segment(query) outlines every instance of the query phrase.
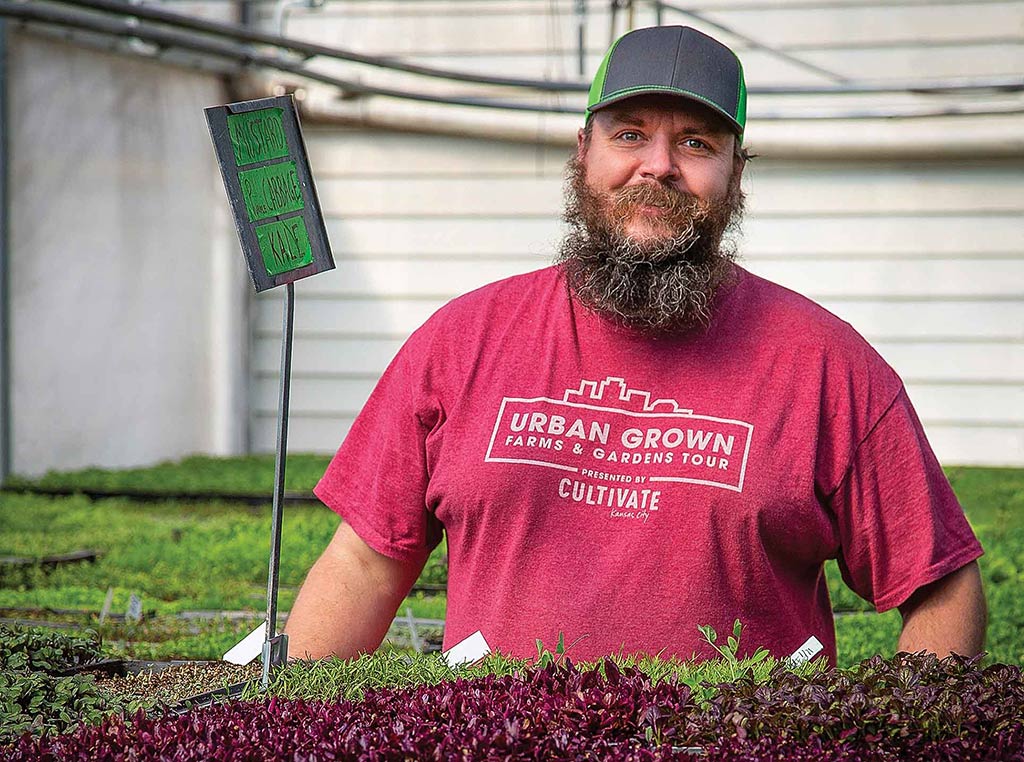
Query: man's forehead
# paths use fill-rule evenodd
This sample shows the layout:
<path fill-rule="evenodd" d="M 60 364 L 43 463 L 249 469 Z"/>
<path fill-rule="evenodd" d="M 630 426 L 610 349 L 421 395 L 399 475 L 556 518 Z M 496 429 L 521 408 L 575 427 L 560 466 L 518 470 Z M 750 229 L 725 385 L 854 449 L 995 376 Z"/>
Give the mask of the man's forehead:
<path fill-rule="evenodd" d="M 607 106 L 594 114 L 595 119 L 610 125 L 620 124 L 640 126 L 651 122 L 669 119 L 681 126 L 698 129 L 706 133 L 734 134 L 727 123 L 711 109 L 691 100 L 671 95 L 642 95 Z"/>

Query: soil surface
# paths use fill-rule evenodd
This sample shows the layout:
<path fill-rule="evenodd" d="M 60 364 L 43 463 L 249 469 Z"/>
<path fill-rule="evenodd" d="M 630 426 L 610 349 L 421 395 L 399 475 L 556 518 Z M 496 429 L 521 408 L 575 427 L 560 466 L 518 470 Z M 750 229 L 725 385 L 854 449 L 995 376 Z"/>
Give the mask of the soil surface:
<path fill-rule="evenodd" d="M 239 683 L 259 679 L 261 674 L 261 662 L 257 660 L 247 665 L 240 666 L 224 662 L 196 662 L 170 666 L 155 672 L 143 672 L 126 676 L 111 676 L 106 673 L 94 673 L 97 685 L 102 688 L 121 695 L 173 706 L 191 697 Z"/>

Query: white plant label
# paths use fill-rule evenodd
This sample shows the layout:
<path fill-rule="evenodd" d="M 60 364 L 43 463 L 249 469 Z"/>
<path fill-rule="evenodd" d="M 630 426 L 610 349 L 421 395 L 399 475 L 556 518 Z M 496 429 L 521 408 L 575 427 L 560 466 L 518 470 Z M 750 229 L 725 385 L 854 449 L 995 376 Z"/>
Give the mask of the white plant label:
<path fill-rule="evenodd" d="M 260 624 L 227 652 L 223 655 L 223 660 L 238 665 L 244 665 L 248 664 L 261 655 L 263 650 L 263 644 L 266 638 L 266 621 Z"/>
<path fill-rule="evenodd" d="M 114 592 L 113 587 L 108 587 L 104 603 L 99 616 L 99 623 L 103 624 L 109 614 L 113 602 Z"/>
<path fill-rule="evenodd" d="M 142 615 L 142 603 L 140 597 L 133 592 L 130 597 L 128 608 L 126 614 L 126 620 L 137 623 L 141 621 Z"/>
<path fill-rule="evenodd" d="M 476 662 L 489 654 L 491 650 L 482 633 L 478 630 L 470 636 L 442 654 L 449 667 L 453 669 L 463 664 Z"/>
<path fill-rule="evenodd" d="M 823 650 L 823 645 L 816 637 L 812 635 L 789 658 L 791 664 L 796 665 L 806 663 Z"/>

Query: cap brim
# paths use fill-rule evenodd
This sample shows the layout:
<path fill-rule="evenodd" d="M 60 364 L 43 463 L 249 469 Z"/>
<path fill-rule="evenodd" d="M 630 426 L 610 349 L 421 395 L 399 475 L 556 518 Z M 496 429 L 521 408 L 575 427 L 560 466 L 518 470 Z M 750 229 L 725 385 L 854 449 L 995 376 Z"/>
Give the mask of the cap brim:
<path fill-rule="evenodd" d="M 655 94 L 675 96 L 701 105 L 721 117 L 734 134 L 742 136 L 744 129 L 734 117 L 712 102 L 695 94 L 668 87 L 654 87 L 631 89 L 627 92 L 614 93 L 608 97 L 601 100 L 587 108 L 587 118 L 595 112 L 609 106 L 637 96 Z"/>

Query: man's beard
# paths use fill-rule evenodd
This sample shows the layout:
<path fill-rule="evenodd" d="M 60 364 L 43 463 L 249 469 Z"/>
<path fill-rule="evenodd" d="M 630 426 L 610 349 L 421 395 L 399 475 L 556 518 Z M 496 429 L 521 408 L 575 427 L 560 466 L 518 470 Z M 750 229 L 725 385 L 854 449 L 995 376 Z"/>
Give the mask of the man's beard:
<path fill-rule="evenodd" d="M 736 175 L 724 199 L 706 202 L 662 184 L 648 183 L 624 187 L 611 194 L 598 194 L 587 184 L 582 163 L 574 156 L 567 165 L 565 221 L 570 225 L 556 260 L 564 265 L 570 287 L 583 304 L 617 322 L 655 335 L 681 331 L 710 321 L 710 303 L 719 288 L 731 272 L 736 250 L 731 240 L 723 242 L 723 235 L 737 228 L 743 212 L 744 198 Z M 663 236 L 636 240 L 625 232 L 626 223 L 638 215 L 644 206 L 658 206 L 664 210 L 649 223 L 662 228 Z"/>

